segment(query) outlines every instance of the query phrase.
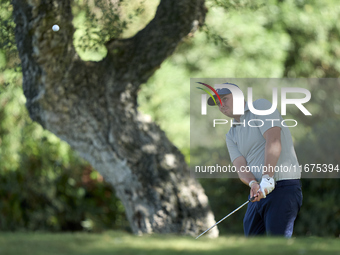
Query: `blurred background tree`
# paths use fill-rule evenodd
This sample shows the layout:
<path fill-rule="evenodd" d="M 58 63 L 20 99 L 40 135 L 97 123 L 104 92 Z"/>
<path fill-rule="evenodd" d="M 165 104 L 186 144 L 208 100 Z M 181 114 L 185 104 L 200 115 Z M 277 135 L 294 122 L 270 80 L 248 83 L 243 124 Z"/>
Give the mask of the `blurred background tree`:
<path fill-rule="evenodd" d="M 23 89 L 30 118 L 66 142 L 95 168 L 115 190 L 117 196 L 123 203 L 126 216 L 134 234 L 152 233 L 172 233 L 196 235 L 214 223 L 214 217 L 203 189 L 198 181 L 190 177 L 190 172 L 182 154 L 167 137 L 157 124 L 138 110 L 137 98 L 140 86 L 149 79 L 160 66 L 163 61 L 172 54 L 177 46 L 189 33 L 193 33 L 204 23 L 206 12 L 204 0 L 160 1 L 153 19 L 145 27 L 129 38 L 122 38 L 121 33 L 126 23 L 121 15 L 123 8 L 122 1 L 114 0 L 85 1 L 86 20 L 90 20 L 91 27 L 85 29 L 85 34 L 91 35 L 79 37 L 95 51 L 105 42 L 106 55 L 99 61 L 88 61 L 81 59 L 74 44 L 73 2 L 58 0 L 40 2 L 34 1 L 13 0 L 13 16 L 15 24 L 15 39 L 20 58 L 23 77 Z M 218 236 L 218 229 L 213 229 L 207 235 Z"/>
<path fill-rule="evenodd" d="M 142 88 L 139 93 L 140 110 L 151 116 L 186 157 L 188 163 L 190 154 L 189 139 L 189 77 L 216 77 L 257 78 L 268 77 L 293 77 L 338 78 L 340 70 L 340 28 L 339 24 L 340 8 L 335 0 L 320 1 L 288 0 L 253 1 L 243 0 L 226 1 L 213 0 L 205 2 L 209 10 L 205 27 L 192 37 L 186 38 L 173 55 L 164 62 L 161 67 Z M 43 130 L 29 119 L 24 104 L 26 99 L 22 96 L 20 66 L 14 43 L 13 26 L 10 1 L 2 0 L 0 12 L 1 26 L 0 47 L 0 126 L 0 202 L 0 230 L 37 229 L 54 230 L 66 230 L 120 228 L 127 226 L 123 208 L 111 189 L 94 169 L 72 152 L 69 146 L 51 134 Z M 327 86 L 314 86 L 310 88 L 312 96 L 308 109 L 313 108 L 313 119 L 294 114 L 299 123 L 299 128 L 291 130 L 300 163 L 340 163 L 339 142 L 340 106 L 340 87 L 339 82 L 337 87 Z M 103 37 L 98 36 L 98 30 L 105 31 L 106 24 L 117 22 L 117 37 L 128 37 L 140 29 L 152 18 L 159 1 L 145 1 L 142 5 L 137 1 L 119 8 L 122 20 L 109 13 L 102 19 L 92 15 L 100 13 L 91 2 L 75 2 L 73 8 L 76 31 L 74 41 L 77 50 L 83 59 L 98 61 L 106 55 Z M 325 179 L 303 179 L 304 202 L 295 226 L 295 235 L 340 235 L 340 207 L 336 202 L 340 189 L 339 180 Z M 201 179 L 217 220 L 243 202 L 249 190 L 237 179 Z M 226 221 L 218 227 L 222 233 L 242 233 L 242 223 L 243 213 L 233 215 L 233 221 Z M 91 20 L 99 19 L 103 29 L 93 26 Z M 219 149 L 227 151 L 226 147 Z"/>

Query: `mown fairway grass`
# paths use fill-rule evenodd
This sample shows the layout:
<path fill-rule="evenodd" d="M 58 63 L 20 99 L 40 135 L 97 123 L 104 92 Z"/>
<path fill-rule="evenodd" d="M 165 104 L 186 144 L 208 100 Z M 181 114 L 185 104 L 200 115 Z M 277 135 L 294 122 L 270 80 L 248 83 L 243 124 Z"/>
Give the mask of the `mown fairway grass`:
<path fill-rule="evenodd" d="M 177 254 L 206 254 L 221 255 L 229 254 L 233 255 L 242 254 L 251 254 L 270 255 L 277 254 L 292 255 L 294 254 L 305 255 L 316 254 L 314 255 L 340 254 L 340 238 L 325 238 L 309 237 L 285 239 L 286 238 L 271 238 L 267 237 L 257 238 L 245 238 L 241 236 L 223 236 L 216 239 L 210 239 L 203 236 L 197 240 L 191 237 L 187 237 L 168 235 L 161 236 L 157 235 L 139 237 L 126 233 L 109 231 L 101 234 L 77 233 L 63 233 L 59 234 L 43 233 L 0 233 L 0 255 L 76 255 L 80 254 L 85 255 L 106 255 L 110 254 L 129 255 L 149 255 L 160 254 L 164 255 Z"/>

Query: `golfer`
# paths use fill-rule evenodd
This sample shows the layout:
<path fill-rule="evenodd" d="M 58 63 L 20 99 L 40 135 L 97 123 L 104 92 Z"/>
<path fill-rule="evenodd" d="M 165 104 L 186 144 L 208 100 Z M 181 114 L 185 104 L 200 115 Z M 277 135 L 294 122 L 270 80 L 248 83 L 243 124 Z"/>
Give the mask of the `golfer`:
<path fill-rule="evenodd" d="M 231 160 L 236 168 L 240 179 L 243 183 L 250 187 L 250 197 L 255 196 L 255 200 L 248 204 L 247 210 L 243 220 L 245 236 L 250 236 L 267 234 L 268 235 L 278 235 L 287 237 L 291 237 L 293 232 L 294 222 L 302 204 L 302 193 L 300 179 L 301 176 L 300 169 L 293 145 L 291 134 L 288 127 L 281 125 L 282 118 L 277 109 L 270 115 L 256 115 L 249 111 L 246 101 L 243 115 L 233 115 L 233 95 L 228 88 L 215 89 L 222 101 L 222 106 L 215 96 L 219 109 L 223 114 L 231 118 L 233 124 L 226 136 L 226 141 Z M 271 104 L 268 100 L 260 99 L 253 102 L 254 108 L 258 110 L 266 110 L 271 108 Z M 209 97 L 208 105 L 215 105 L 213 99 Z"/>

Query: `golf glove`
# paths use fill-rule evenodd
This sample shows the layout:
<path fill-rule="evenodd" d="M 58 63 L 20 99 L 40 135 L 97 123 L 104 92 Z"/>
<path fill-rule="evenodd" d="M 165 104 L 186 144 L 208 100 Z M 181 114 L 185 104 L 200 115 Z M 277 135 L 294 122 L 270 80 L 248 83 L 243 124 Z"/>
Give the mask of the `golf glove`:
<path fill-rule="evenodd" d="M 265 189 L 267 189 L 268 194 L 273 191 L 273 190 L 275 187 L 275 182 L 273 178 L 268 175 L 263 175 L 262 178 L 262 180 L 260 184 L 260 189 L 263 194 L 263 198 L 266 198 L 266 194 Z"/>

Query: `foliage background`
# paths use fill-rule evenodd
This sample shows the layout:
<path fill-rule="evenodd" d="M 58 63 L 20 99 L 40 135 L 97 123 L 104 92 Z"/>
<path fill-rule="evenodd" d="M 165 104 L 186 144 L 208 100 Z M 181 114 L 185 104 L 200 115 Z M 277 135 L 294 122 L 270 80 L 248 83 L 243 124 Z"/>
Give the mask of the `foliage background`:
<path fill-rule="evenodd" d="M 152 78 L 141 88 L 138 99 L 140 111 L 150 115 L 161 127 L 189 161 L 190 150 L 189 133 L 189 90 L 190 78 L 205 78 L 221 77 L 250 78 L 311 77 L 338 78 L 340 71 L 340 7 L 335 0 L 316 1 L 292 0 L 283 1 L 277 0 L 261 1 L 233 0 L 227 1 L 211 0 L 207 2 L 208 11 L 205 27 L 183 41 L 172 56 L 166 60 Z M 13 22 L 11 18 L 11 6 L 9 1 L 1 0 L 0 17 L 0 207 L 0 230 L 9 231 L 30 230 L 67 231 L 83 230 L 92 231 L 128 228 L 121 202 L 117 200 L 112 189 L 93 168 L 81 159 L 63 142 L 29 119 L 21 86 L 20 63 L 13 40 Z M 129 37 L 140 29 L 153 17 L 158 1 L 118 1 L 120 5 L 105 12 L 93 1 L 75 1 L 73 9 L 76 32 L 73 40 L 83 60 L 100 60 L 106 53 L 103 44 L 108 36 Z M 309 88 L 313 99 L 309 107 L 313 109 L 312 121 L 297 114 L 299 128 L 291 131 L 300 163 L 340 163 L 340 152 L 339 148 L 340 134 L 338 127 L 340 123 L 340 86 L 338 82 L 338 86 L 314 86 Z M 339 179 L 303 179 L 304 202 L 295 226 L 295 235 L 340 236 L 340 207 L 337 202 L 340 189 Z M 240 181 L 233 179 L 201 179 L 217 221 L 246 200 L 249 191 Z M 222 233 L 242 234 L 242 212 L 233 215 L 233 220 L 223 222 L 219 228 Z M 108 32 L 108 24 L 115 28 Z M 215 148 L 227 152 L 226 148 Z"/>

